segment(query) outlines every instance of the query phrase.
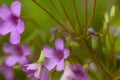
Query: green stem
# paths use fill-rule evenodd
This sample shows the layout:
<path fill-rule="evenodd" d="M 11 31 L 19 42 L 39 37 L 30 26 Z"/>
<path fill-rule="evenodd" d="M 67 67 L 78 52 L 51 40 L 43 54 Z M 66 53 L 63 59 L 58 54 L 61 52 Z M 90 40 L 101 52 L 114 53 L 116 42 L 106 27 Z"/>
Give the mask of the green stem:
<path fill-rule="evenodd" d="M 66 29 L 63 24 L 56 19 L 51 13 L 40 4 L 35 0 L 32 1 L 37 5 L 43 10 L 53 19 L 64 29 Z"/>
<path fill-rule="evenodd" d="M 71 0 L 73 1 L 73 7 L 77 21 L 80 29 L 81 33 L 83 33 L 82 27 L 80 23 L 80 19 L 79 18 L 77 9 L 75 4 L 75 0 Z"/>
<path fill-rule="evenodd" d="M 66 17 L 68 21 L 69 24 L 70 22 L 70 25 L 74 32 L 77 33 L 77 32 L 74 26 L 69 18 L 68 14 L 67 13 L 63 3 L 62 0 L 59 0 L 63 10 Z"/>
<path fill-rule="evenodd" d="M 81 57 L 74 55 L 70 55 L 71 58 L 76 59 L 74 60 L 78 62 L 76 63 L 80 63 L 83 64 L 84 63 Z"/>
<path fill-rule="evenodd" d="M 56 11 L 65 22 L 66 22 L 65 18 L 63 16 L 57 8 L 54 3 L 53 0 L 49 0 L 51 4 Z"/>
<path fill-rule="evenodd" d="M 116 68 L 116 64 L 115 51 L 115 45 L 112 35 L 110 31 L 110 28 L 111 20 L 108 24 L 108 30 L 107 28 L 108 33 L 108 37 L 110 42 L 111 48 L 111 52 L 113 64 L 113 71 L 114 73 Z"/>
<path fill-rule="evenodd" d="M 85 0 L 85 13 L 86 21 L 85 19 L 86 25 L 87 28 L 88 16 L 88 0 Z"/>
<path fill-rule="evenodd" d="M 105 57 L 105 61 L 107 62 L 105 62 L 107 67 L 109 68 L 109 62 L 108 53 L 106 51 L 107 47 L 106 49 L 106 33 L 103 33 L 103 38 L 102 36 L 103 42 L 103 53 Z"/>
<path fill-rule="evenodd" d="M 87 25 L 86 32 L 87 35 L 88 33 L 88 31 L 87 31 L 89 27 L 93 24 L 94 16 L 95 16 L 96 4 L 97 0 L 94 0 L 94 4 L 92 12 L 92 14 Z"/>
<path fill-rule="evenodd" d="M 116 77 L 115 76 L 114 80 L 120 80 L 120 75 Z"/>
<path fill-rule="evenodd" d="M 85 47 L 86 44 L 87 43 L 83 44 L 82 45 L 82 46 L 79 47 L 81 48 L 87 52 L 88 54 L 97 65 L 99 67 L 100 66 L 102 70 L 103 70 L 105 75 L 110 77 L 113 78 L 113 75 L 107 70 L 99 59 L 94 55 L 93 54 L 93 53 L 96 54 L 88 48 L 87 47 L 86 45 Z M 80 45 L 81 45 L 81 44 L 80 44 Z"/>
<path fill-rule="evenodd" d="M 57 72 L 56 71 L 55 69 L 51 74 L 49 78 L 49 80 L 52 80 L 53 75 Z"/>

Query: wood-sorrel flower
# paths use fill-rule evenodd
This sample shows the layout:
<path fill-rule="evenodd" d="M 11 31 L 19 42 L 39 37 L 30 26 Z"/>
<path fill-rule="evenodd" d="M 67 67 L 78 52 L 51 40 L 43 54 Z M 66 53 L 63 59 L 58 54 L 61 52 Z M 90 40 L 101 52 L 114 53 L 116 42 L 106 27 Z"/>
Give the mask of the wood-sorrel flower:
<path fill-rule="evenodd" d="M 56 65 L 56 70 L 59 71 L 63 70 L 65 66 L 64 59 L 67 59 L 69 55 L 69 50 L 65 48 L 64 47 L 64 41 L 61 39 L 57 39 L 55 42 L 55 49 L 53 49 L 48 46 L 44 46 L 43 51 L 46 58 L 44 63 L 45 67 L 49 70 L 52 70 Z"/>
<path fill-rule="evenodd" d="M 17 44 L 4 44 L 3 49 L 5 53 L 9 53 L 10 55 L 6 58 L 5 59 L 6 66 L 7 65 L 11 67 L 15 65 L 17 63 L 21 64 L 22 65 L 27 63 L 28 61 L 26 57 L 27 56 L 30 54 L 30 49 L 28 45 L 23 45 L 21 46 Z"/>
<path fill-rule="evenodd" d="M 31 63 L 33 64 L 28 64 L 23 66 L 23 71 L 27 73 L 28 77 L 34 77 L 35 79 L 36 80 L 49 80 L 49 72 L 44 66 L 39 63 Z"/>
<path fill-rule="evenodd" d="M 10 41 L 12 44 L 16 44 L 20 43 L 20 34 L 23 33 L 24 29 L 24 21 L 20 18 L 21 8 L 21 3 L 17 1 L 16 1 L 11 4 L 11 8 L 10 9 L 5 5 L 7 4 L 3 4 L 1 8 L 0 9 L 0 34 L 4 36 L 5 35 L 9 33 L 10 33 Z"/>
<path fill-rule="evenodd" d="M 88 75 L 87 77 L 86 70 L 79 64 L 76 65 L 72 64 L 71 65 L 67 65 L 63 74 L 60 80 L 89 80 Z"/>

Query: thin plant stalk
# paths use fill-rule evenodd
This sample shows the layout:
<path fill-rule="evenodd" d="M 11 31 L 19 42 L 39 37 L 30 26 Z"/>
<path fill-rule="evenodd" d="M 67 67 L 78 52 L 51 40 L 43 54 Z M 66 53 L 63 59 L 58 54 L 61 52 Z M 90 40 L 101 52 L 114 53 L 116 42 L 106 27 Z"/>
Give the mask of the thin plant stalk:
<path fill-rule="evenodd" d="M 62 0 L 59 0 L 63 10 L 66 17 L 68 21 L 75 33 L 77 33 L 77 32 L 74 26 L 69 18 L 69 17 L 67 13 L 63 3 Z"/>
<path fill-rule="evenodd" d="M 78 12 L 76 7 L 75 0 L 72 0 L 73 4 L 73 7 L 77 21 L 80 29 L 81 33 L 83 33 L 83 31 L 82 27 L 80 23 L 80 18 L 79 20 Z"/>
<path fill-rule="evenodd" d="M 32 1 L 36 4 L 43 10 L 53 19 L 64 29 L 66 29 L 64 25 L 54 17 L 51 13 L 40 4 L 35 0 Z"/>
<path fill-rule="evenodd" d="M 87 29 L 88 31 L 88 29 L 93 23 L 94 18 L 95 14 L 96 6 L 97 0 L 94 0 L 94 4 L 91 16 L 88 23 L 87 22 L 87 27 L 85 31 L 86 36 L 88 33 Z"/>
<path fill-rule="evenodd" d="M 79 47 L 88 53 L 89 56 L 91 57 L 91 59 L 97 64 L 98 67 L 100 66 L 102 70 L 104 71 L 104 73 L 106 76 L 113 78 L 113 74 L 110 73 L 109 70 L 105 68 L 101 61 L 95 55 L 93 55 L 94 52 L 90 50 L 86 45 L 86 43 L 83 43 L 79 45 L 83 45 Z M 80 42 L 81 43 L 81 42 Z M 83 46 L 84 45 L 84 46 Z"/>
<path fill-rule="evenodd" d="M 60 21 L 55 18 L 55 16 L 54 16 L 45 8 L 35 0 L 33 0 L 34 3 L 44 11 L 55 21 L 57 22 L 62 29 L 62 31 L 64 31 L 70 34 L 75 37 L 77 36 L 73 31 L 73 33 L 68 30 Z"/>
<path fill-rule="evenodd" d="M 114 72 L 116 68 L 116 64 L 115 51 L 115 44 L 111 33 L 110 32 L 110 28 L 111 20 L 108 24 L 108 29 L 107 27 L 108 32 L 108 36 L 110 43 L 111 48 L 111 52 L 113 64 L 113 72 Z"/>
<path fill-rule="evenodd" d="M 86 16 L 85 24 L 87 25 L 85 25 L 87 28 L 88 18 L 88 0 L 85 0 L 85 18 Z"/>
<path fill-rule="evenodd" d="M 63 16 L 57 8 L 54 3 L 53 0 L 49 0 L 51 4 L 56 11 L 65 22 L 66 22 L 65 18 Z"/>

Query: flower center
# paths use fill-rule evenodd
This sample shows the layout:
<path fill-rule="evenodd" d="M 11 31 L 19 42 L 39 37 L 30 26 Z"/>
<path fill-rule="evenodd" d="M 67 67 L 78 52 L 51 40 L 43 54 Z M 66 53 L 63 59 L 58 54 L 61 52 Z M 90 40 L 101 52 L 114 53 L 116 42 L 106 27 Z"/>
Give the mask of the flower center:
<path fill-rule="evenodd" d="M 21 56 L 23 55 L 23 52 L 20 46 L 16 46 L 16 50 L 18 55 Z"/>
<path fill-rule="evenodd" d="M 79 71 L 79 73 L 81 76 L 85 76 L 84 75 L 82 71 Z"/>
<path fill-rule="evenodd" d="M 14 17 L 15 23 L 18 23 L 18 18 L 16 17 Z"/>
<path fill-rule="evenodd" d="M 84 76 L 83 72 L 79 70 L 74 72 L 76 73 L 76 75 Z"/>
<path fill-rule="evenodd" d="M 14 16 L 11 16 L 11 21 L 12 19 L 14 23 L 17 24 L 18 22 L 18 17 Z"/>
<path fill-rule="evenodd" d="M 59 57 L 62 58 L 63 58 L 63 54 L 59 54 Z"/>
<path fill-rule="evenodd" d="M 64 55 L 63 56 L 63 51 L 58 51 L 58 56 L 61 60 L 62 59 Z"/>

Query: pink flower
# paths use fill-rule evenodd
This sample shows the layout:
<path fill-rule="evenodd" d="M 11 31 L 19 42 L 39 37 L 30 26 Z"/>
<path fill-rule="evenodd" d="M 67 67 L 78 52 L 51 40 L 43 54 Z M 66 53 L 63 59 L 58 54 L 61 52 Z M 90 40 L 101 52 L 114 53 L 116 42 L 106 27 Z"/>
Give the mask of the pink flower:
<path fill-rule="evenodd" d="M 61 39 L 57 39 L 55 42 L 55 49 L 53 49 L 48 46 L 44 46 L 43 51 L 46 58 L 45 62 L 44 63 L 45 67 L 49 70 L 51 70 L 56 67 L 56 70 L 59 71 L 63 70 L 65 67 L 64 59 L 67 59 L 69 56 L 69 50 L 65 48 L 64 47 L 64 41 Z"/>
<path fill-rule="evenodd" d="M 0 34 L 4 36 L 5 35 L 9 33 L 10 33 L 10 41 L 12 44 L 16 44 L 20 43 L 20 34 L 24 32 L 24 23 L 22 19 L 20 18 L 21 8 L 21 3 L 18 1 L 16 1 L 12 3 L 10 9 L 5 5 L 7 4 L 3 4 L 1 8 L 0 9 Z"/>
<path fill-rule="evenodd" d="M 89 79 L 86 73 L 86 70 L 79 64 L 73 65 L 75 64 L 70 64 L 72 65 L 67 65 L 65 70 L 60 80 L 89 80 Z"/>
<path fill-rule="evenodd" d="M 34 77 L 35 79 L 36 80 L 49 80 L 49 71 L 42 65 L 38 63 L 31 63 L 33 64 L 28 64 L 23 66 L 23 71 L 27 73 L 28 77 Z"/>
<path fill-rule="evenodd" d="M 5 61 L 6 65 L 11 67 L 17 64 L 17 63 L 21 65 L 23 65 L 27 63 L 28 63 L 28 61 L 26 57 L 27 56 L 30 54 L 30 49 L 28 45 L 23 45 L 21 46 L 17 44 L 4 44 L 3 48 L 4 52 L 10 54 L 9 56 L 5 58 Z"/>

